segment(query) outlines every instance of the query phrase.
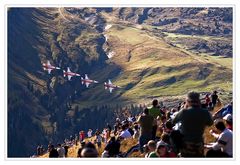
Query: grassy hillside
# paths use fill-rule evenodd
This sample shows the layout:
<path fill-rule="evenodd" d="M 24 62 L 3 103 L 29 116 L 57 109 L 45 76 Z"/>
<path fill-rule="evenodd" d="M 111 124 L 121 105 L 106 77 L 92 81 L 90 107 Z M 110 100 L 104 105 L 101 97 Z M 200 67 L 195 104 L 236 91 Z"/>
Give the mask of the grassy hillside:
<path fill-rule="evenodd" d="M 200 92 L 208 92 L 217 89 L 227 101 L 232 100 L 232 8 L 226 8 L 11 8 L 8 13 L 8 127 L 9 156 L 29 156 L 38 143 L 46 143 L 50 140 L 62 141 L 66 137 L 80 129 L 86 129 L 89 125 L 102 126 L 106 124 L 104 120 L 97 119 L 93 114 L 105 116 L 113 119 L 115 107 L 124 107 L 133 104 L 141 104 L 148 103 L 154 98 L 169 101 L 184 96 L 187 92 L 193 89 Z M 43 70 L 41 65 L 48 60 L 63 69 L 70 67 L 72 71 L 82 74 L 88 74 L 89 78 L 99 80 L 100 84 L 92 84 L 89 89 L 82 85 L 79 78 L 74 78 L 70 81 L 63 77 L 62 70 L 54 71 L 49 75 Z M 110 94 L 102 85 L 110 78 L 113 83 L 122 87 Z M 19 125 L 18 123 L 27 120 L 28 124 Z M 16 146 L 25 151 L 14 150 Z M 28 139 L 34 131 L 35 137 Z M 92 119 L 85 120 L 86 116 Z M 87 125 L 86 121 L 92 122 Z M 17 133 L 19 137 L 15 138 Z"/>
<path fill-rule="evenodd" d="M 121 73 L 112 81 L 125 88 L 121 97 L 123 97 L 136 101 L 147 96 L 159 97 L 164 96 L 171 96 L 182 95 L 193 89 L 196 89 L 201 92 L 211 91 L 215 89 L 221 90 L 225 92 L 230 92 L 232 89 L 232 58 L 223 58 L 218 56 L 200 55 L 180 47 L 169 45 L 164 39 L 155 36 L 149 35 L 142 30 L 135 28 L 116 24 L 113 25 L 105 34 L 108 38 L 108 48 L 116 54 L 110 59 L 108 61 L 117 65 L 121 68 Z"/>

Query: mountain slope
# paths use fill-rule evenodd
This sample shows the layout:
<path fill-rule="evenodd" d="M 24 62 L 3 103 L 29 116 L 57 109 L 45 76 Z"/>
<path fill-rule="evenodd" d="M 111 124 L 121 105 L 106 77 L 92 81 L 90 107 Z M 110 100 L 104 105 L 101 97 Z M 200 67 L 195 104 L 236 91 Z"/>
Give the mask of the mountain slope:
<path fill-rule="evenodd" d="M 232 85 L 232 8 L 9 8 L 8 13 L 8 151 L 8 156 L 12 157 L 27 156 L 31 154 L 38 143 L 47 145 L 48 141 L 61 142 L 65 138 L 81 130 L 101 128 L 108 122 L 114 122 L 114 117 L 122 113 L 122 107 L 134 104 L 147 104 L 155 97 L 161 99 L 179 97 L 194 89 L 200 92 L 205 92 L 217 89 L 227 99 L 231 99 Z M 73 78 L 71 82 L 64 78 L 61 70 L 53 71 L 49 76 L 42 68 L 41 64 L 47 61 L 64 69 L 70 67 L 72 71 L 82 74 L 88 74 L 91 79 L 99 80 L 100 84 L 93 84 L 87 89 L 83 86 L 78 78 Z M 114 83 L 123 87 L 120 89 L 114 90 L 112 94 L 104 90 L 103 83 L 109 79 Z"/>

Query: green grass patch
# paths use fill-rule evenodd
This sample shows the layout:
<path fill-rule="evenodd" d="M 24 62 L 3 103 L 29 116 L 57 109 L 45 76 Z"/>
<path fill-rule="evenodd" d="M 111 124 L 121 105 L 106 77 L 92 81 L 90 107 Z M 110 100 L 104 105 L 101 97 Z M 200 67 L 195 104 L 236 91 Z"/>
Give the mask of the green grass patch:
<path fill-rule="evenodd" d="M 149 36 L 148 36 L 144 33 L 140 33 L 142 32 L 138 29 L 130 27 L 126 27 L 120 26 L 121 27 L 120 30 L 118 25 L 114 25 L 107 33 L 108 35 L 116 37 L 120 40 L 128 43 L 129 44 L 134 45 L 139 44 L 147 40 L 148 40 Z"/>

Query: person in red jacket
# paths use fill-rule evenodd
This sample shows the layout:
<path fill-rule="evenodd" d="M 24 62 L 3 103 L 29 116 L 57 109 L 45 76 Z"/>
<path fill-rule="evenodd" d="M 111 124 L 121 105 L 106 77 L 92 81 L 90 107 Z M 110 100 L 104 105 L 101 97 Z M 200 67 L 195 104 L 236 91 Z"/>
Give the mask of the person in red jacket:
<path fill-rule="evenodd" d="M 211 100 L 208 93 L 207 95 L 206 93 L 205 100 L 205 104 L 207 108 L 211 102 Z"/>
<path fill-rule="evenodd" d="M 80 142 L 82 142 L 85 138 L 85 136 L 84 131 L 81 131 L 80 134 Z"/>

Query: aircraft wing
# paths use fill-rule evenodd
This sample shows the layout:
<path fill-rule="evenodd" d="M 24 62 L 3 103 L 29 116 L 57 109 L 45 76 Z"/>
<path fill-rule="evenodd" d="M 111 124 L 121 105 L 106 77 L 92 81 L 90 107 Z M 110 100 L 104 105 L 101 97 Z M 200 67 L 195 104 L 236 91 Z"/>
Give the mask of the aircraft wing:
<path fill-rule="evenodd" d="M 69 66 L 67 69 L 67 72 L 71 72 Z"/>
<path fill-rule="evenodd" d="M 112 84 L 111 80 L 109 78 L 108 83 L 108 84 Z"/>
<path fill-rule="evenodd" d="M 89 87 L 90 83 L 86 82 L 85 84 L 87 88 Z"/>
<path fill-rule="evenodd" d="M 89 79 L 86 73 L 85 75 L 85 79 Z"/>
<path fill-rule="evenodd" d="M 49 66 L 51 65 L 49 59 L 47 62 L 48 67 Z"/>
<path fill-rule="evenodd" d="M 81 79 L 81 83 L 84 84 L 84 80 L 82 76 Z"/>
<path fill-rule="evenodd" d="M 53 69 L 46 69 L 48 70 L 48 74 L 50 74 L 52 70 Z"/>
<path fill-rule="evenodd" d="M 105 90 L 108 89 L 106 82 L 105 81 L 104 86 Z"/>
<path fill-rule="evenodd" d="M 109 90 L 111 94 L 113 89 L 115 89 L 110 87 Z"/>
<path fill-rule="evenodd" d="M 68 80 L 70 81 L 72 76 L 70 75 L 68 75 Z"/>

